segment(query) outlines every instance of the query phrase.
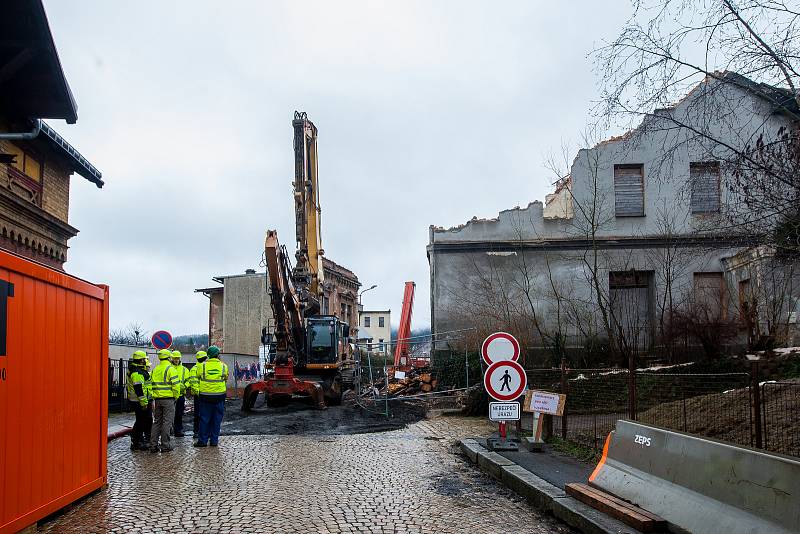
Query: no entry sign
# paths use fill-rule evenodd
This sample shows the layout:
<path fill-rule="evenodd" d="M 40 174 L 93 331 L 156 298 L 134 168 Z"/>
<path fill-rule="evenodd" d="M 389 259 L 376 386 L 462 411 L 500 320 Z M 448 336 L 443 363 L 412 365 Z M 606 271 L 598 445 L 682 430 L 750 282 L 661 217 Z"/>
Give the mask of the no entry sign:
<path fill-rule="evenodd" d="M 153 346 L 157 349 L 165 349 L 169 348 L 172 344 L 173 339 L 171 334 L 169 332 L 162 330 L 156 332 L 152 335 L 151 342 Z"/>
<path fill-rule="evenodd" d="M 518 342 L 514 336 L 505 332 L 497 332 L 488 336 L 483 342 L 481 350 L 482 357 L 485 363 L 489 365 L 499 361 L 517 361 L 520 354 L 520 347 Z"/>
<path fill-rule="evenodd" d="M 527 377 L 521 365 L 515 361 L 509 360 L 501 360 L 490 365 L 484 376 L 484 385 L 489 395 L 497 401 L 505 402 L 514 400 L 524 393 L 527 386 Z"/>

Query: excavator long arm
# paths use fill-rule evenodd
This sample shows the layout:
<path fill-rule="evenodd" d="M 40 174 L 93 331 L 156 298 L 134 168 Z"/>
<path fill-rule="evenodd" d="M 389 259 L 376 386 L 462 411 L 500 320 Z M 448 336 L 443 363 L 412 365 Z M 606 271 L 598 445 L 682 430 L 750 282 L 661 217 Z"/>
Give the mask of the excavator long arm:
<path fill-rule="evenodd" d="M 323 293 L 324 274 L 322 260 L 323 252 L 321 237 L 321 211 L 318 186 L 317 129 L 304 112 L 295 112 L 293 122 L 295 163 L 294 192 L 297 248 L 296 261 L 293 277 L 309 314 L 317 313 L 320 307 Z"/>

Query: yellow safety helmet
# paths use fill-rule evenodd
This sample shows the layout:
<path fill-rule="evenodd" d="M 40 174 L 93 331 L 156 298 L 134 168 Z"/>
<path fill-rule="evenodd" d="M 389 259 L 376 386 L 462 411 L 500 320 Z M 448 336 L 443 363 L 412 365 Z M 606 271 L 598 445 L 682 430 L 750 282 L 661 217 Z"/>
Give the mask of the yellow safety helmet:
<path fill-rule="evenodd" d="M 172 358 L 172 353 L 170 350 L 166 349 L 162 349 L 158 351 L 158 354 L 159 360 L 167 360 L 171 358 Z"/>
<path fill-rule="evenodd" d="M 145 360 L 146 362 L 147 356 L 145 352 L 141 350 L 136 350 L 138 351 L 133 352 L 130 359 L 135 362 L 138 363 L 144 363 Z"/>
<path fill-rule="evenodd" d="M 198 362 L 201 362 L 205 360 L 208 356 L 206 352 L 204 351 L 198 351 L 196 354 L 196 358 Z"/>
<path fill-rule="evenodd" d="M 173 351 L 172 350 L 172 354 L 171 358 L 174 359 L 180 359 L 182 356 L 181 352 L 177 350 Z"/>

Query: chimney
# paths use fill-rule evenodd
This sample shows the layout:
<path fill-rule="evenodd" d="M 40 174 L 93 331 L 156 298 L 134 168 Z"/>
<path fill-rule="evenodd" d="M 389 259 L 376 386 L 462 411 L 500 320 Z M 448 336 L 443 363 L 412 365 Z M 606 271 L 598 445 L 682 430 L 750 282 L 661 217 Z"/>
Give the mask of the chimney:
<path fill-rule="evenodd" d="M 252 274 L 256 274 L 256 270 L 252 269 L 246 269 L 245 274 L 252 275 Z"/>

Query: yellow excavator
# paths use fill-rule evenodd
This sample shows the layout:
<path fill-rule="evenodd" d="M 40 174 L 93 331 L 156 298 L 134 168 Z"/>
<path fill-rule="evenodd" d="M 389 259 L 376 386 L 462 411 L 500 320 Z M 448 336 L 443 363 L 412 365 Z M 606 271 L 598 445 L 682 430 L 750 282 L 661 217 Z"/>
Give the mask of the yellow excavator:
<path fill-rule="evenodd" d="M 267 290 L 270 294 L 275 327 L 273 332 L 262 331 L 262 341 L 275 347 L 274 358 L 268 367 L 264 380 L 248 385 L 245 390 L 242 409 L 248 411 L 254 406 L 259 393 L 266 394 L 268 407 L 283 404 L 295 395 L 311 397 L 315 406 L 320 409 L 341 403 L 343 390 L 353 386 L 356 365 L 348 324 L 332 315 L 321 315 L 320 311 L 324 309 L 324 276 L 320 221 L 321 211 L 318 192 L 317 129 L 305 113 L 295 112 L 293 121 L 295 162 L 294 199 L 297 249 L 295 253 L 295 267 L 291 267 L 286 247 L 279 244 L 276 230 L 268 230 L 265 242 L 265 259 L 267 266 Z"/>

